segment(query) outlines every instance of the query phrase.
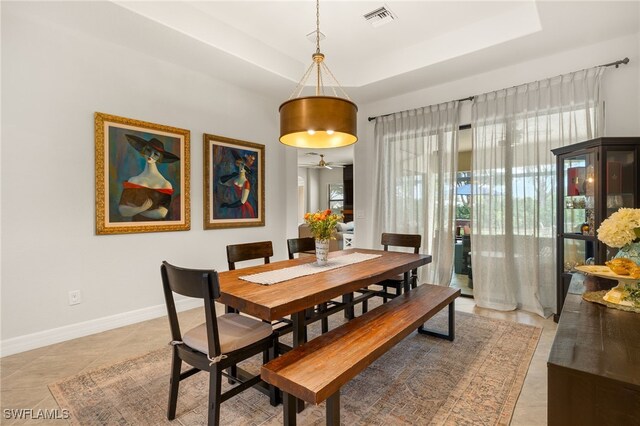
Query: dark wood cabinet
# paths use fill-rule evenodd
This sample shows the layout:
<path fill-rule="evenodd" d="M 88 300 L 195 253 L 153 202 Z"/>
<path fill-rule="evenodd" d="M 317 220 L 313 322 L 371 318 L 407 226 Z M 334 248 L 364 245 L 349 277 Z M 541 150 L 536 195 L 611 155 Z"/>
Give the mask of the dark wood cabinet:
<path fill-rule="evenodd" d="M 348 222 L 353 221 L 353 165 L 346 165 L 343 170 L 344 197 L 344 217 L 343 221 Z"/>
<path fill-rule="evenodd" d="M 622 207 L 640 208 L 640 175 L 637 169 L 640 152 L 640 137 L 604 137 L 552 150 L 557 157 L 557 267 L 557 302 L 555 320 L 557 321 L 562 309 L 575 266 L 586 264 L 602 264 L 616 254 L 616 250 L 607 247 L 597 239 L 596 231 L 603 220 Z"/>
<path fill-rule="evenodd" d="M 583 300 L 580 295 L 568 294 L 548 361 L 548 426 L 589 425 L 640 425 L 640 314 L 613 309 Z"/>

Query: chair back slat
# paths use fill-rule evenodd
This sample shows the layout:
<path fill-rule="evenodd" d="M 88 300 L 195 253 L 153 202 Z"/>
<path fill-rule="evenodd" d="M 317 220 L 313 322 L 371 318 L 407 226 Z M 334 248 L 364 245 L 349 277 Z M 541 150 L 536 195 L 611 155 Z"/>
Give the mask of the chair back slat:
<path fill-rule="evenodd" d="M 184 296 L 196 298 L 205 298 L 202 283 L 203 276 L 206 276 L 207 278 L 211 294 L 215 300 L 220 297 L 220 292 L 217 273 L 215 270 L 204 270 L 180 268 L 172 265 L 165 261 L 161 267 L 166 271 L 167 279 L 167 284 L 173 292 Z"/>
<path fill-rule="evenodd" d="M 210 355 L 220 355 L 219 337 L 218 333 L 214 300 L 220 297 L 218 275 L 215 270 L 188 269 L 174 266 L 163 260 L 161 268 L 163 287 L 170 325 L 172 340 L 182 340 L 177 313 L 174 300 L 173 293 L 195 298 L 200 298 L 204 301 L 208 346 Z"/>
<path fill-rule="evenodd" d="M 287 240 L 288 253 L 289 259 L 293 259 L 295 253 L 307 253 L 311 254 L 315 253 L 315 242 L 314 238 L 310 237 L 304 237 L 302 238 L 295 238 Z"/>
<path fill-rule="evenodd" d="M 262 241 L 264 242 L 259 242 L 231 245 L 226 246 L 229 270 L 236 270 L 235 262 L 238 262 L 263 258 L 265 264 L 270 264 L 270 259 L 273 255 L 273 246 L 271 241 Z"/>
<path fill-rule="evenodd" d="M 421 246 L 421 235 L 417 234 L 408 234 L 386 233 L 382 233 L 381 239 L 381 243 L 383 246 L 384 251 L 388 251 L 390 246 L 393 247 L 399 247 L 414 248 L 414 254 L 418 254 Z M 413 283 L 412 286 L 416 285 L 418 279 L 417 274 L 418 270 L 416 268 L 411 270 L 411 279 Z"/>
<path fill-rule="evenodd" d="M 421 244 L 421 235 L 417 234 L 405 234 L 387 233 L 383 233 L 381 239 L 381 243 L 383 246 L 385 251 L 388 251 L 389 246 L 400 247 L 414 248 L 414 253 L 418 255 Z"/>

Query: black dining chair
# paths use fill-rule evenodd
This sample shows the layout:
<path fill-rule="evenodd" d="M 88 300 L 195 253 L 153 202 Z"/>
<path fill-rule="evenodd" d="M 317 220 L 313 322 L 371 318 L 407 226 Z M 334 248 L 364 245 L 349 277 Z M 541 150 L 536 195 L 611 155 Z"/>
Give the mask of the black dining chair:
<path fill-rule="evenodd" d="M 222 394 L 221 379 L 224 370 L 235 366 L 240 362 L 262 352 L 264 364 L 276 356 L 277 336 L 270 324 L 235 313 L 227 313 L 217 318 L 215 308 L 215 300 L 220 297 L 220 291 L 217 272 L 213 270 L 201 270 L 176 267 L 164 261 L 161 267 L 161 275 L 171 334 L 172 360 L 167 418 L 172 421 L 175 417 L 179 386 L 179 382 L 201 371 L 209 371 L 208 426 L 219 424 L 220 410 L 221 403 L 254 385 L 262 381 L 259 374 L 247 379 L 234 378 L 239 384 Z M 189 297 L 203 299 L 206 322 L 181 334 L 173 293 Z M 278 391 L 270 385 L 270 398 L 273 405 L 278 404 Z M 192 368 L 181 373 L 182 361 L 192 366 Z"/>
<path fill-rule="evenodd" d="M 273 255 L 273 246 L 271 241 L 261 241 L 263 242 L 242 243 L 244 244 L 227 245 L 226 247 L 229 270 L 236 270 L 236 263 L 239 262 L 263 258 L 265 264 L 270 264 L 270 259 Z"/>
<path fill-rule="evenodd" d="M 421 246 L 421 235 L 417 234 L 409 234 L 383 233 L 381 237 L 381 242 L 384 251 L 389 251 L 389 247 L 393 247 L 414 248 L 413 253 L 418 254 Z M 399 275 L 376 284 L 382 286 L 383 290 L 381 296 L 383 299 L 383 303 L 386 303 L 389 299 L 394 298 L 401 294 L 403 289 L 404 277 L 403 275 Z M 416 288 L 417 284 L 417 269 L 411 270 L 409 279 L 411 288 Z M 394 293 L 389 292 L 390 287 L 394 289 Z"/>
<path fill-rule="evenodd" d="M 315 239 L 310 237 L 304 237 L 300 238 L 287 239 L 288 255 L 289 259 L 294 259 L 294 255 L 302 253 L 313 255 L 315 255 Z M 329 302 L 324 302 L 316 306 L 315 311 L 309 310 L 306 315 L 308 319 L 313 317 L 316 313 L 320 314 L 325 313 L 329 305 L 334 306 L 338 303 L 333 301 Z M 324 333 L 328 332 L 328 317 L 321 318 L 321 332 Z M 305 330 L 305 342 L 306 338 L 306 327 Z"/>
<path fill-rule="evenodd" d="M 236 263 L 250 260 L 263 259 L 264 264 L 270 264 L 270 259 L 273 255 L 273 246 L 271 241 L 263 241 L 261 242 L 256 242 L 228 245 L 226 246 L 228 266 L 230 270 L 236 270 Z M 230 368 L 228 374 L 231 376 L 237 376 L 236 366 Z M 239 310 L 226 305 L 226 312 L 239 312 Z M 266 321 L 265 322 L 273 326 L 284 322 L 290 325 L 291 321 L 280 321 L 273 324 Z M 233 379 L 229 378 L 229 383 L 234 383 Z M 284 330 L 278 330 L 280 333 Z"/>
<path fill-rule="evenodd" d="M 271 241 L 263 241 L 261 242 L 257 242 L 229 245 L 226 246 L 228 266 L 230 270 L 235 270 L 237 262 L 259 259 L 263 259 L 265 264 L 270 264 L 270 259 L 273 255 L 273 246 Z M 226 308 L 227 312 L 239 312 L 235 309 L 228 306 Z"/>
<path fill-rule="evenodd" d="M 311 237 L 303 237 L 301 238 L 297 238 L 287 239 L 287 243 L 288 253 L 289 259 L 293 259 L 295 254 L 303 253 L 311 255 L 315 255 L 315 239 Z"/>

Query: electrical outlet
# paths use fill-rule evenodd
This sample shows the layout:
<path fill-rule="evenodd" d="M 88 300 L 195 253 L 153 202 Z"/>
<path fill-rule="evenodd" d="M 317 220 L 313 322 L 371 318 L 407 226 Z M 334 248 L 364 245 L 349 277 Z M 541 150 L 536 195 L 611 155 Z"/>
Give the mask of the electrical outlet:
<path fill-rule="evenodd" d="M 80 290 L 69 291 L 68 297 L 69 301 L 69 305 L 75 305 L 81 303 L 81 294 Z"/>

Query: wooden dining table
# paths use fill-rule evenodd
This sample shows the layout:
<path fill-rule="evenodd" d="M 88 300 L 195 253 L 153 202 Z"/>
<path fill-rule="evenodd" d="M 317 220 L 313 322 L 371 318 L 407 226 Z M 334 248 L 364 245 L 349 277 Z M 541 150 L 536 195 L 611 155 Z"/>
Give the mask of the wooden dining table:
<path fill-rule="evenodd" d="M 329 263 L 332 258 L 353 253 L 378 254 L 380 257 L 268 285 L 262 285 L 244 280 L 239 277 L 315 262 L 315 256 L 302 256 L 296 259 L 287 260 L 218 273 L 221 296 L 217 301 L 241 312 L 269 322 L 279 320 L 290 315 L 292 321 L 293 347 L 297 347 L 305 343 L 305 327 L 307 320 L 306 311 L 320 304 L 353 292 L 384 280 L 404 274 L 404 291 L 410 291 L 409 282 L 410 271 L 431 262 L 432 255 L 364 249 L 357 248 L 333 252 L 329 253 Z M 240 377 L 250 377 L 238 367 L 235 373 Z M 304 402 L 298 399 L 297 408 L 298 413 L 304 409 Z M 352 305 L 355 301 L 352 295 L 348 300 Z M 268 387 L 263 387 L 261 391 L 268 394 Z"/>
<path fill-rule="evenodd" d="M 430 263 L 432 259 L 431 255 L 364 249 L 359 248 L 333 252 L 329 253 L 329 262 L 335 257 L 355 253 L 379 254 L 380 257 L 317 273 L 288 280 L 270 285 L 261 285 L 241 279 L 242 276 L 281 269 L 298 265 L 315 262 L 315 256 L 305 256 L 295 259 L 281 261 L 219 273 L 219 279 L 221 295 L 219 302 L 252 316 L 268 321 L 278 320 L 290 315 L 293 323 L 293 346 L 296 347 L 304 343 L 305 310 L 311 309 L 320 304 L 379 282 L 404 274 L 405 291 L 409 291 L 409 274 L 411 270 Z"/>

